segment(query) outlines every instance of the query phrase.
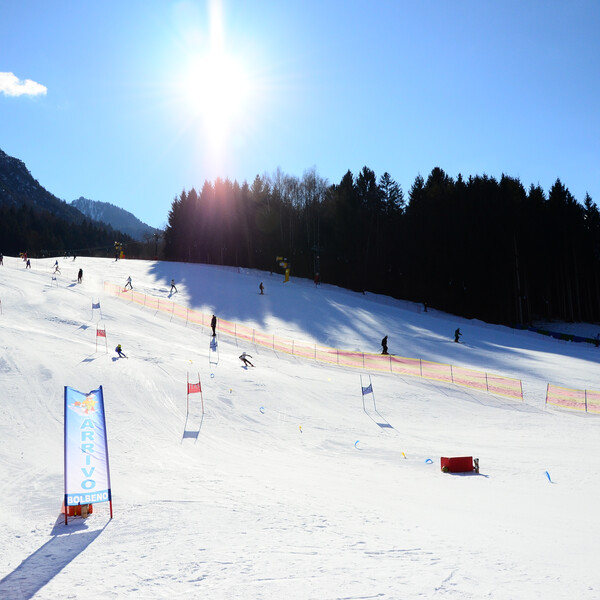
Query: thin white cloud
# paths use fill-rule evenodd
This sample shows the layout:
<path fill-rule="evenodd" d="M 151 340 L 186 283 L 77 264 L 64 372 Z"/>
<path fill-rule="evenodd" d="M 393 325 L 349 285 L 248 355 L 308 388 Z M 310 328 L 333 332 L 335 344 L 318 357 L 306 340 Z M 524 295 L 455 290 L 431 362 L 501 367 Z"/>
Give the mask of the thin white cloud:
<path fill-rule="evenodd" d="M 28 79 L 23 81 L 10 72 L 0 72 L 0 92 L 7 96 L 16 96 L 27 95 L 31 96 L 46 95 L 47 91 L 46 87 L 32 80 Z"/>

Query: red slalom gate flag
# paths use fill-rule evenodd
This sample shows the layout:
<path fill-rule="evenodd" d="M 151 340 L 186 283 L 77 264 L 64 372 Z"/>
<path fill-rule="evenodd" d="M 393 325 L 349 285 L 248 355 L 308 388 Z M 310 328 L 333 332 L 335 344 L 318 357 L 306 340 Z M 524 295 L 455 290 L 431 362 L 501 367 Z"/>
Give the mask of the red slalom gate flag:
<path fill-rule="evenodd" d="M 97 337 L 106 337 L 106 330 L 104 329 L 97 329 Z"/>
<path fill-rule="evenodd" d="M 189 383 L 188 381 L 188 394 L 193 393 L 200 393 L 202 392 L 201 388 L 201 384 L 200 381 L 197 383 Z"/>

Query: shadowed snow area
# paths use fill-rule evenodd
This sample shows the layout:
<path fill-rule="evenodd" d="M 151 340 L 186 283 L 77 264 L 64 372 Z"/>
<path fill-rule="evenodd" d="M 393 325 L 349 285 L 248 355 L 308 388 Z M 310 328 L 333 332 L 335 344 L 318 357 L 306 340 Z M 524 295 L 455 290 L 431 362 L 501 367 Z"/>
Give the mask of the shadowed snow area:
<path fill-rule="evenodd" d="M 0 273 L 0 599 L 188 599 L 409 599 L 418 598 L 513 599 L 597 599 L 600 595 L 598 500 L 600 496 L 600 416 L 545 407 L 546 384 L 600 391 L 600 349 L 456 317 L 420 305 L 293 278 L 285 284 L 281 274 L 193 264 L 87 258 L 59 259 L 61 274 L 52 279 L 54 259 L 33 260 L 30 271 L 19 258 L 5 257 Z M 124 285 L 129 275 L 136 291 L 282 337 L 344 349 L 378 353 L 385 334 L 392 354 L 463 366 L 523 380 L 524 402 L 424 379 L 324 365 L 220 335 L 212 349 L 210 330 L 104 293 L 104 281 Z M 64 385 L 86 392 L 103 385 L 115 516 L 110 521 L 107 504 L 96 504 L 91 517 L 62 519 Z M 440 468 L 440 457 L 479 457 L 480 474 L 443 474 Z M 186 380 L 201 378 L 204 415 L 199 394 L 192 394 L 186 415 Z M 98 320 L 107 333 L 108 352 L 96 334 Z M 244 368 L 238 357 L 245 349 L 256 367 Z M 361 395 L 361 381 L 372 382 L 374 395 Z M 128 358 L 118 358 L 113 349 L 119 342 Z M 461 345 L 452 342 L 455 328 L 462 329 Z M 583 325 L 585 335 L 595 336 L 596 327 Z M 83 283 L 77 284 L 77 269 L 83 268 Z M 178 292 L 169 292 L 174 278 Z"/>

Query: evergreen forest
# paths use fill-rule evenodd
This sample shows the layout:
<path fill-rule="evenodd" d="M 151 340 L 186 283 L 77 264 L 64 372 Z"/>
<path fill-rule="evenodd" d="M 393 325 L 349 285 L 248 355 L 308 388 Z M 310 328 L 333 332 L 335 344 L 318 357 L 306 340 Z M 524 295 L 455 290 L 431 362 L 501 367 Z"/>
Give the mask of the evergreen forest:
<path fill-rule="evenodd" d="M 254 268 L 282 273 L 280 263 L 286 260 L 294 276 L 313 278 L 319 272 L 320 281 L 356 290 L 385 294 L 417 302 L 462 316 L 511 325 L 527 324 L 536 319 L 600 322 L 600 213 L 588 194 L 581 205 L 558 178 L 547 194 L 539 186 L 525 188 L 519 179 L 503 175 L 500 180 L 484 175 L 453 179 L 436 166 L 426 179 L 418 174 L 407 195 L 388 172 L 379 177 L 365 166 L 357 176 L 348 171 L 338 184 L 330 184 L 311 169 L 300 178 L 280 172 L 256 177 L 251 184 L 219 179 L 204 184 L 201 190 L 184 191 L 173 200 L 164 237 L 165 259 Z"/>
<path fill-rule="evenodd" d="M 93 256 L 109 256 L 114 254 L 114 244 L 115 240 L 131 244 L 135 243 L 130 237 L 114 230 L 110 227 L 85 219 L 80 223 L 73 223 L 48 211 L 35 209 L 29 204 L 14 205 L 0 204 L 0 232 L 1 252 L 8 255 L 16 255 L 25 251 L 31 257 L 58 256 L 66 253 Z"/>

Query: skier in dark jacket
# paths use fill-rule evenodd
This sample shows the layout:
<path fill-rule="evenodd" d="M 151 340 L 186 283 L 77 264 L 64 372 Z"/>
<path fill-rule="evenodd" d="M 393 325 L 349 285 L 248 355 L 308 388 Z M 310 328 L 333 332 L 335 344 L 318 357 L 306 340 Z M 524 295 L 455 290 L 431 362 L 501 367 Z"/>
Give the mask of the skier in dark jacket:
<path fill-rule="evenodd" d="M 387 335 L 382 339 L 381 343 L 382 347 L 382 353 L 383 355 L 387 355 L 388 353 L 388 347 L 387 343 L 388 337 Z"/>
<path fill-rule="evenodd" d="M 212 335 L 213 337 L 216 336 L 216 331 L 217 319 L 215 315 L 213 313 L 211 321 Z"/>
<path fill-rule="evenodd" d="M 243 363 L 246 368 L 249 364 L 252 368 L 253 367 L 255 366 L 246 358 L 248 357 L 252 358 L 252 356 L 248 354 L 244 351 L 239 357 L 239 358 Z"/>
<path fill-rule="evenodd" d="M 121 344 L 118 344 L 115 349 L 115 353 L 116 351 L 120 359 L 122 357 L 127 358 L 127 356 L 122 352 L 122 348 Z"/>
<path fill-rule="evenodd" d="M 171 288 L 170 293 L 172 293 L 174 289 L 176 293 L 178 292 L 177 288 L 176 288 L 174 279 L 172 279 L 171 282 Z"/>
<path fill-rule="evenodd" d="M 460 328 L 458 328 L 455 330 L 454 337 L 454 342 L 459 343 L 459 339 L 462 335 L 461 331 L 460 333 Z"/>
<path fill-rule="evenodd" d="M 83 270 L 81 267 L 78 272 L 78 283 L 82 283 L 83 275 Z"/>

